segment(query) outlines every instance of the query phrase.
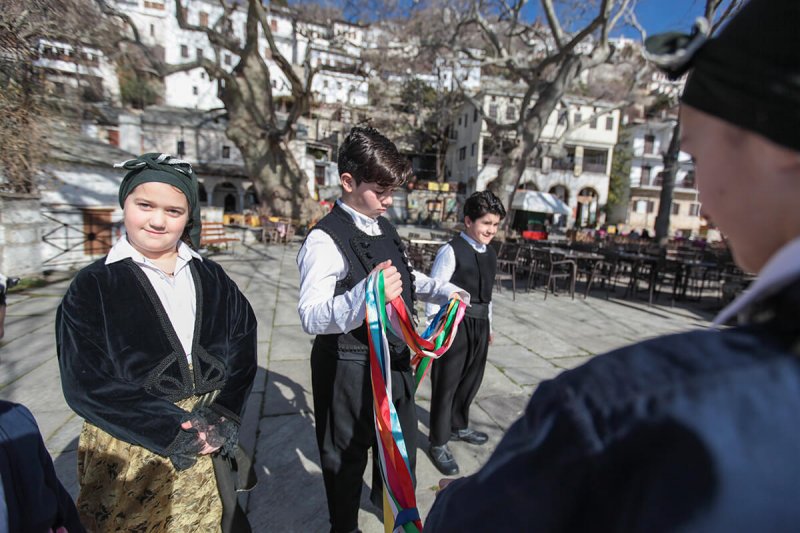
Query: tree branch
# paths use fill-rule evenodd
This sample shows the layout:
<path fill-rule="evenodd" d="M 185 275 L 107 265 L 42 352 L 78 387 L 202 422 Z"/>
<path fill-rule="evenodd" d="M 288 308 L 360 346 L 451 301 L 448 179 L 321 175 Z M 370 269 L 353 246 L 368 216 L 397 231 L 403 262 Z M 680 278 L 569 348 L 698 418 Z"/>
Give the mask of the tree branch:
<path fill-rule="evenodd" d="M 197 32 L 204 33 L 212 45 L 216 45 L 239 55 L 241 54 L 242 50 L 239 43 L 234 39 L 227 35 L 221 33 L 211 27 L 189 24 L 186 18 L 186 14 L 187 10 L 183 8 L 181 0 L 175 0 L 176 12 L 176 18 L 181 29 Z M 225 12 L 221 17 L 225 18 Z"/>
<path fill-rule="evenodd" d="M 292 94 L 296 97 L 305 90 L 302 82 L 295 72 L 290 62 L 285 58 L 276 45 L 267 18 L 267 13 L 260 0 L 249 0 L 250 12 L 256 15 L 258 23 L 262 29 L 269 46 L 272 58 L 289 81 L 291 88 Z M 307 48 L 307 52 L 310 48 L 310 39 Z"/>
<path fill-rule="evenodd" d="M 564 33 L 557 16 L 552 0 L 542 0 L 542 6 L 544 10 L 554 39 L 558 48 L 563 49 Z"/>

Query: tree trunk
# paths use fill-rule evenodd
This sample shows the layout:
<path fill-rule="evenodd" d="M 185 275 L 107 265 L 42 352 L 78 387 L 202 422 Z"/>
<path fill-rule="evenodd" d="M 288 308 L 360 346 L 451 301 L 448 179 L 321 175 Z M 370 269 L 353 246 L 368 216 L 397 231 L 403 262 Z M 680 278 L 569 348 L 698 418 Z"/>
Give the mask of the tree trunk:
<path fill-rule="evenodd" d="M 293 218 L 305 222 L 317 220 L 317 209 L 321 209 L 308 192 L 308 178 L 296 161 L 289 147 L 290 134 L 279 132 L 277 111 L 271 97 L 265 98 L 263 93 L 253 87 L 270 87 L 269 73 L 258 55 L 250 51 L 241 61 L 234 72 L 236 84 L 226 83 L 219 93 L 228 114 L 227 136 L 240 150 L 248 177 L 252 180 L 263 214 Z"/>
<path fill-rule="evenodd" d="M 244 146 L 240 146 L 248 175 L 252 180 L 259 199 L 263 214 L 287 217 L 303 221 L 310 221 L 318 219 L 320 209 L 317 203 L 313 201 L 309 193 L 305 174 L 299 167 L 285 140 L 279 139 L 248 143 Z"/>
<path fill-rule="evenodd" d="M 503 199 L 507 209 L 511 208 L 515 193 L 518 188 L 531 155 L 537 147 L 546 122 L 569 87 L 579 74 L 581 62 L 580 57 L 572 55 L 566 58 L 561 64 L 554 80 L 539 94 L 535 104 L 525 115 L 517 131 L 517 144 L 508 154 L 504 155 L 497 178 L 490 183 L 489 189 Z M 509 225 L 512 217 L 506 217 L 504 227 Z"/>
<path fill-rule="evenodd" d="M 659 245 L 664 246 L 669 238 L 669 233 L 670 221 L 676 176 L 678 167 L 678 161 L 680 149 L 680 122 L 678 121 L 674 127 L 672 137 L 668 149 L 663 158 L 664 164 L 664 169 L 662 173 L 662 182 L 660 196 L 659 208 L 655 224 L 655 238 Z"/>

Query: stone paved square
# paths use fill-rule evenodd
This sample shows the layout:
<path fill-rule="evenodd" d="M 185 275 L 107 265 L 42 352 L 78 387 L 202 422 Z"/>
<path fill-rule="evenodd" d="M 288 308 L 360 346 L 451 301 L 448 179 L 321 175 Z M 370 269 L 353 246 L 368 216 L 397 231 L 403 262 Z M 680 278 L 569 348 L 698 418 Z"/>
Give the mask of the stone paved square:
<path fill-rule="evenodd" d="M 250 300 L 259 319 L 259 371 L 245 417 L 242 440 L 255 449 L 255 460 L 260 482 L 256 489 L 243 497 L 255 531 L 320 532 L 328 530 L 326 504 L 314 434 L 309 358 L 312 338 L 301 331 L 296 308 L 299 280 L 295 259 L 299 243 L 262 247 L 239 246 L 235 254 L 214 255 Z M 543 291 L 519 292 L 514 301 L 510 290 L 495 292 L 494 321 L 495 342 L 490 348 L 486 376 L 471 413 L 474 426 L 490 435 L 489 443 L 481 448 L 458 442 L 451 446 L 464 474 L 472 473 L 484 463 L 510 424 L 519 416 L 538 384 L 601 353 L 633 342 L 665 333 L 707 327 L 715 311 L 713 302 L 685 306 L 649 305 L 644 301 L 621 299 L 621 291 L 608 300 L 600 289 L 587 298 L 549 295 L 545 301 Z M 81 421 L 65 404 L 60 388 L 54 338 L 55 310 L 70 280 L 63 280 L 50 286 L 10 295 L 5 338 L 0 345 L 0 397 L 26 404 L 35 414 L 62 482 L 76 495 L 76 450 Z M 430 390 L 427 382 L 418 393 L 418 504 L 423 518 L 432 504 L 440 476 L 426 456 Z M 367 487 L 371 480 L 371 466 L 367 467 L 359 526 L 367 533 L 383 532 L 378 511 L 367 502 Z"/>

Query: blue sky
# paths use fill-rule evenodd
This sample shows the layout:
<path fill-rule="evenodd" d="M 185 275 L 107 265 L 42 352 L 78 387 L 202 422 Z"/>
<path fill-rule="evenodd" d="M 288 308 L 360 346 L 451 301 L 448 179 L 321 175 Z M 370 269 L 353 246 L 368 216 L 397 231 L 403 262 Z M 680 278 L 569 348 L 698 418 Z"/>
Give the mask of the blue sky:
<path fill-rule="evenodd" d="M 640 0 L 636 10 L 638 20 L 649 34 L 672 30 L 684 31 L 688 32 L 695 18 L 702 14 L 706 3 L 702 0 Z M 631 35 L 626 30 L 624 34 Z"/>
<path fill-rule="evenodd" d="M 673 30 L 684 32 L 690 31 L 693 22 L 696 17 L 702 15 L 705 7 L 705 0 L 638 0 L 637 6 L 635 10 L 638 20 L 648 35 Z M 523 11 L 524 15 L 531 20 L 535 18 L 541 12 L 540 3 L 536 0 L 528 0 L 527 4 Z M 639 32 L 630 27 L 619 26 L 612 34 L 617 35 L 622 34 L 634 38 L 640 38 Z M 587 8 L 586 14 L 587 18 L 596 14 L 596 7 Z M 567 4 L 574 4 L 574 0 L 570 0 Z"/>

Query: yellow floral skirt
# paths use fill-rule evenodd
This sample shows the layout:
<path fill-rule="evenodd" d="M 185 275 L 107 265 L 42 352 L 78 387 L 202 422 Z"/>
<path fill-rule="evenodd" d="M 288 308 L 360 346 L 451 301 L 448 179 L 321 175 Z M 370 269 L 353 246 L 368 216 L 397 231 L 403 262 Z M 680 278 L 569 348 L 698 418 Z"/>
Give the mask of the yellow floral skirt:
<path fill-rule="evenodd" d="M 177 471 L 168 459 L 153 453 L 142 447 L 119 440 L 90 423 L 85 422 L 79 439 L 78 458 L 78 478 L 80 489 L 77 505 L 83 525 L 91 532 L 129 532 L 140 533 L 175 532 L 221 532 L 222 506 L 210 455 L 198 456 L 197 463 L 187 470 Z M 198 398 L 193 397 L 176 403 L 183 409 L 190 410 Z"/>

